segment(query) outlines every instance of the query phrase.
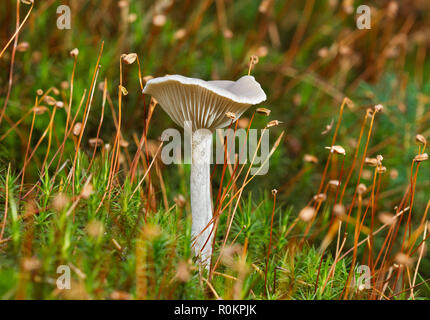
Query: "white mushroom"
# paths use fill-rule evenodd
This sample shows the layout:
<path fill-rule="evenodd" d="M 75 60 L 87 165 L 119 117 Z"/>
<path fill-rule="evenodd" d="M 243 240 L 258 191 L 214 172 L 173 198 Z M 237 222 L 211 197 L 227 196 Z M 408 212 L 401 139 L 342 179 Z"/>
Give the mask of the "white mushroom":
<path fill-rule="evenodd" d="M 178 75 L 170 75 L 162 77 L 155 78 L 148 81 L 143 92 L 154 96 L 161 106 L 176 124 L 188 130 L 192 130 L 192 145 L 190 190 L 192 217 L 192 236 L 195 240 L 194 249 L 195 255 L 200 256 L 200 262 L 208 268 L 212 250 L 213 231 L 211 232 L 213 226 L 206 228 L 213 217 L 212 200 L 210 182 L 210 169 L 212 145 L 212 134 L 215 129 L 224 127 L 236 120 L 252 105 L 257 104 L 265 100 L 266 96 L 259 83 L 255 81 L 253 76 L 244 76 L 236 81 L 206 81 L 194 78 L 189 78 Z M 227 111 L 237 115 L 234 120 L 226 116 Z"/>

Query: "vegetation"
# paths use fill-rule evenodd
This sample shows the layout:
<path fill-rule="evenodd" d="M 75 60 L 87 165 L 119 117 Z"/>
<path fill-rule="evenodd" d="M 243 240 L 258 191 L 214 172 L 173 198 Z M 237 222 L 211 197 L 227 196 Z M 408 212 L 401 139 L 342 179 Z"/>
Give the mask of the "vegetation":
<path fill-rule="evenodd" d="M 430 96 L 428 47 L 429 4 L 424 1 L 371 1 L 372 29 L 356 28 L 357 1 L 187 0 L 133 1 L 129 0 L 19 1 L 6 0 L 0 3 L 0 254 L 0 299 L 430 299 L 430 264 L 425 244 L 430 232 L 429 168 L 426 151 L 430 117 Z M 264 129 L 270 123 L 270 168 L 267 175 L 253 176 L 246 174 L 252 164 L 213 166 L 212 189 L 217 227 L 210 273 L 200 269 L 191 254 L 191 214 L 189 200 L 189 165 L 164 165 L 159 158 L 161 132 L 174 124 L 152 98 L 141 93 L 147 79 L 168 74 L 178 74 L 205 79 L 236 79 L 248 72 L 250 56 L 259 57 L 251 72 L 269 97 L 261 106 L 271 110 L 269 117 L 251 108 L 231 127 Z M 71 6 L 71 30 L 57 28 L 57 6 Z M 57 286 L 62 264 L 71 268 L 71 289 L 62 290 Z M 363 281 L 360 266 L 368 266 L 371 278 Z"/>

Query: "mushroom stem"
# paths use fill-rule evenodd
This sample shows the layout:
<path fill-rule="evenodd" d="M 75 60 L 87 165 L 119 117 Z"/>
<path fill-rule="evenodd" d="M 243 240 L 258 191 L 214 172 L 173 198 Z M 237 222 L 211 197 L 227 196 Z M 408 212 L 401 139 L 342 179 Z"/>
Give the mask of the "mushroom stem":
<path fill-rule="evenodd" d="M 209 226 L 206 230 L 202 232 L 208 225 L 213 216 L 212 209 L 212 200 L 210 182 L 210 168 L 212 145 L 212 131 L 205 129 L 199 129 L 192 133 L 192 155 L 190 187 L 191 195 L 192 227 L 192 238 L 195 240 L 193 250 L 196 256 L 199 256 L 201 264 L 207 268 L 210 266 L 210 260 L 212 253 L 212 245 L 213 233 L 211 234 L 213 226 Z"/>

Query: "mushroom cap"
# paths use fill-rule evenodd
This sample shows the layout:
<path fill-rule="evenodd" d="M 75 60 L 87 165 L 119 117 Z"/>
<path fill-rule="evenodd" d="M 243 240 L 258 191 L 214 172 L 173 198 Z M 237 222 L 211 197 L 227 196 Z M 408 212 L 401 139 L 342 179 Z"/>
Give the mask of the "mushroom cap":
<path fill-rule="evenodd" d="M 183 128 L 186 121 L 192 122 L 192 131 L 203 128 L 211 130 L 224 127 L 230 124 L 232 120 L 226 116 L 226 112 L 233 112 L 236 116 L 236 120 L 252 105 L 257 104 L 266 100 L 266 96 L 259 83 L 255 80 L 253 76 L 246 75 L 235 81 L 222 80 L 206 81 L 195 78 L 190 78 L 179 75 L 169 75 L 149 80 L 142 91 L 147 94 L 151 94 L 175 123 Z"/>

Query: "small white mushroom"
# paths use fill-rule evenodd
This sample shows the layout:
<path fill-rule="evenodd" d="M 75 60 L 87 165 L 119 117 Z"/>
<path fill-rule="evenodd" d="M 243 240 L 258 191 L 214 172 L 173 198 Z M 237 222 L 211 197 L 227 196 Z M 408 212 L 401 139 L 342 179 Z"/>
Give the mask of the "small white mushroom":
<path fill-rule="evenodd" d="M 184 128 L 192 131 L 192 144 L 190 189 L 192 218 L 192 236 L 195 241 L 193 250 L 196 256 L 200 256 L 200 262 L 208 268 L 211 255 L 212 255 L 213 225 L 207 228 L 213 216 L 212 200 L 210 182 L 210 169 L 212 145 L 212 134 L 215 129 L 222 128 L 237 120 L 250 106 L 266 100 L 266 96 L 259 83 L 255 81 L 253 76 L 244 76 L 236 81 L 227 81 L 223 80 L 209 81 L 177 75 L 169 75 L 162 77 L 151 79 L 146 84 L 143 92 L 152 95 L 175 123 Z M 237 118 L 231 119 L 225 115 L 229 112 L 234 113 Z"/>

